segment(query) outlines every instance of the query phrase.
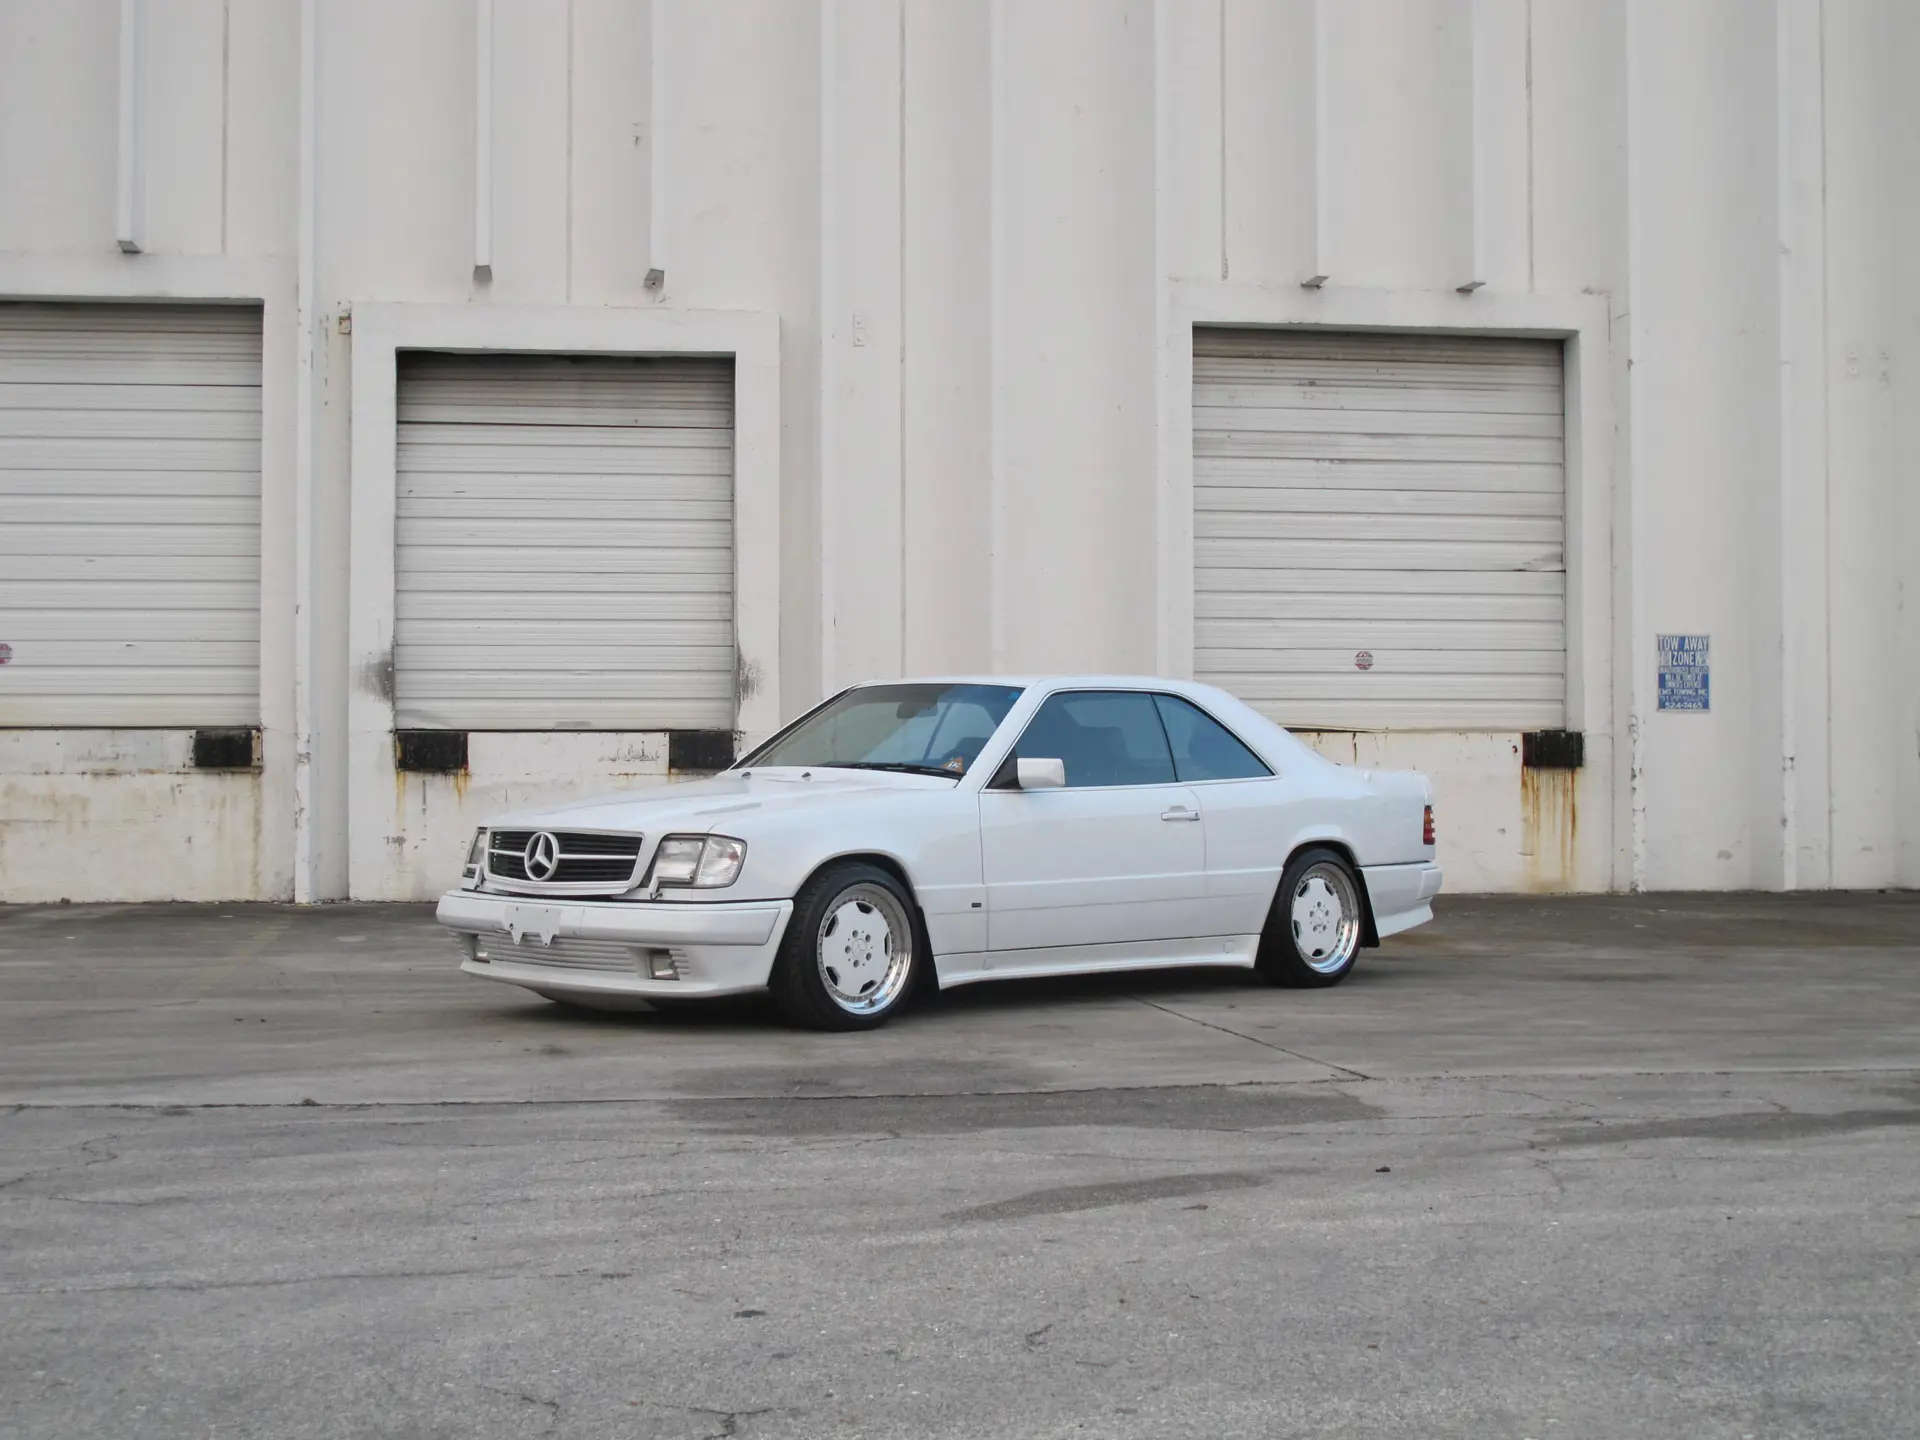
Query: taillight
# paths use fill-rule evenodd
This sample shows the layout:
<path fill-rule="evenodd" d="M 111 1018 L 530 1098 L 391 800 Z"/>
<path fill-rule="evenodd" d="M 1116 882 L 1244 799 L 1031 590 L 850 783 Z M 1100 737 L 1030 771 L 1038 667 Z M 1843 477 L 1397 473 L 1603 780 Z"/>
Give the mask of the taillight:
<path fill-rule="evenodd" d="M 1424 810 L 1423 837 L 1423 844 L 1430 847 L 1436 845 L 1434 813 L 1432 805 L 1427 805 Z"/>

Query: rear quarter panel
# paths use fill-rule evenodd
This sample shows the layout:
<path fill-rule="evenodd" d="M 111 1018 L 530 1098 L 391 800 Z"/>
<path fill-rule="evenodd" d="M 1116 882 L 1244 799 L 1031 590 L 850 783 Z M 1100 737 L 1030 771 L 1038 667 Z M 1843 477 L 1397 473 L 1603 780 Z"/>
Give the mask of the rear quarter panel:
<path fill-rule="evenodd" d="M 1346 848 L 1360 867 L 1413 862 L 1432 857 L 1432 850 L 1421 843 L 1426 782 L 1412 773 L 1377 774 L 1342 768 L 1317 758 L 1285 767 L 1271 779 L 1197 784 L 1206 832 L 1209 899 L 1226 909 L 1222 919 L 1238 934 L 1260 930 L 1287 860 L 1297 851 L 1318 842 Z"/>

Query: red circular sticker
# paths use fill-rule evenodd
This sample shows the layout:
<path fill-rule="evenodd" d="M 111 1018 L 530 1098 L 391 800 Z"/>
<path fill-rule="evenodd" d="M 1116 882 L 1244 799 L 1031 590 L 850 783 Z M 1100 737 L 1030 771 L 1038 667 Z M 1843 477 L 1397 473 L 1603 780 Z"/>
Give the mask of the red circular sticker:
<path fill-rule="evenodd" d="M 9 663 L 12 657 L 12 650 L 10 645 L 4 642 L 0 642 L 0 666 Z"/>
<path fill-rule="evenodd" d="M 1359 650 L 1354 657 L 1354 663 L 1357 669 L 1364 672 L 1370 670 L 1374 664 L 1374 657 L 1371 651 L 1365 650 Z"/>

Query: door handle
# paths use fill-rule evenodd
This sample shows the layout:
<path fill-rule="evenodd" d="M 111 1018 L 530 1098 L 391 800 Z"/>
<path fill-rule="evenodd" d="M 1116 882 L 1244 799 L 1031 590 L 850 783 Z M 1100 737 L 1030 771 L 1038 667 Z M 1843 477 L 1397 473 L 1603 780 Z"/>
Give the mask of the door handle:
<path fill-rule="evenodd" d="M 1201 817 L 1198 811 L 1182 806 L 1175 806 L 1163 812 L 1160 818 L 1164 821 L 1175 822 L 1198 822 Z"/>

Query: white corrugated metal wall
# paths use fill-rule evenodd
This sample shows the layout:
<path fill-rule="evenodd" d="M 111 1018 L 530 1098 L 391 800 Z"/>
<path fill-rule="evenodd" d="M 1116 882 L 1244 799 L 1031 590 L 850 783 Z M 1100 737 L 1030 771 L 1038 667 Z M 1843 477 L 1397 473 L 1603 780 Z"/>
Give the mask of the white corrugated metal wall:
<path fill-rule="evenodd" d="M 1239 694 L 1284 724 L 1307 729 L 1532 730 L 1564 726 L 1566 693 L 1564 408 L 1561 346 L 1546 341 L 1201 328 L 1194 343 L 1195 669 L 1198 676 Z"/>
<path fill-rule="evenodd" d="M 0 297 L 51 302 L 246 297 L 265 303 L 263 768 L 255 782 L 95 774 L 104 741 L 15 728 L 0 738 L 0 887 L 7 899 L 123 895 L 124 860 L 183 830 L 225 867 L 181 864 L 176 896 L 347 894 L 356 826 L 390 860 L 404 831 L 425 858 L 489 805 L 670 769 L 658 731 L 602 747 L 477 737 L 470 774 L 356 791 L 353 711 L 391 672 L 394 479 L 382 473 L 378 524 L 353 505 L 368 306 L 382 302 L 460 314 L 464 349 L 594 349 L 534 332 L 644 315 L 661 338 L 622 353 L 661 354 L 723 312 L 776 323 L 778 356 L 753 367 L 739 418 L 739 473 L 772 474 L 778 567 L 757 551 L 741 597 L 777 596 L 777 643 L 740 646 L 740 688 L 790 711 L 856 677 L 996 669 L 1188 669 L 1195 657 L 1193 562 L 1222 540 L 1193 535 L 1191 377 L 1182 322 L 1396 332 L 1439 326 L 1568 339 L 1567 726 L 1587 736 L 1582 770 L 1528 773 L 1515 730 L 1387 729 L 1326 748 L 1369 765 L 1422 767 L 1447 788 L 1449 882 L 1465 888 L 1883 886 L 1920 877 L 1920 628 L 1909 623 L 1920 500 L 1900 469 L 1920 421 L 1901 317 L 1914 307 L 1917 11 L 1907 0 L 1751 5 L 1288 4 L 1022 5 L 787 5 L 401 7 L 364 0 L 242 6 L 183 0 L 162 6 L 0 4 L 0 136 Z M 1204 667 L 1260 625 L 1552 623 L 1553 594 L 1530 592 L 1525 617 L 1437 571 L 1417 615 L 1358 570 L 1317 569 L 1294 586 L 1198 595 Z M 1656 636 L 1711 635 L 1713 711 L 1657 709 Z M 368 647 L 350 623 L 370 554 L 383 621 Z M 1303 723 L 1408 723 L 1318 702 Z M 1391 640 L 1343 634 L 1376 653 L 1372 679 L 1392 679 Z M 490 40 L 491 85 L 460 59 Z M 421 861 L 413 894 L 446 879 Z M 1545 720 L 1532 699 L 1502 723 Z"/>
<path fill-rule="evenodd" d="M 400 358 L 397 443 L 395 694 L 397 726 L 470 730 L 600 729 L 605 730 L 731 729 L 734 723 L 732 369 L 725 360 L 414 354 Z"/>
<path fill-rule="evenodd" d="M 11 650 L 0 672 L 0 726 L 188 727 L 253 725 L 260 717 L 261 314 L 255 307 L 0 303 L 0 638 Z"/>

